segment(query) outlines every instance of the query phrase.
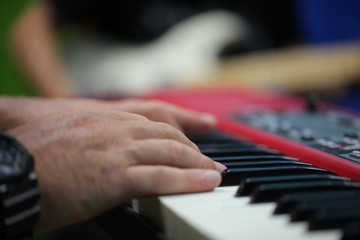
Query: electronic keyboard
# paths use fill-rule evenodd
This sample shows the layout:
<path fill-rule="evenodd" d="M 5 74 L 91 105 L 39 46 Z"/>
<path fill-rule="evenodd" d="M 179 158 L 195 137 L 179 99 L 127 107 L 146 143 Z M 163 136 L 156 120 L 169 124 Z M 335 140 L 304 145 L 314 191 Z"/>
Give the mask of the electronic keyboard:
<path fill-rule="evenodd" d="M 282 93 L 247 92 L 236 90 L 223 90 L 203 91 L 169 91 L 157 94 L 155 98 L 167 101 L 191 109 L 212 113 L 218 117 L 219 131 L 198 135 L 189 135 L 190 139 L 197 144 L 202 153 L 225 165 L 227 169 L 223 172 L 221 185 L 212 192 L 163 196 L 139 200 L 138 211 L 163 231 L 168 239 L 252 239 L 331 240 L 341 240 L 360 239 L 360 115 L 356 112 L 309 98 L 305 99 Z"/>

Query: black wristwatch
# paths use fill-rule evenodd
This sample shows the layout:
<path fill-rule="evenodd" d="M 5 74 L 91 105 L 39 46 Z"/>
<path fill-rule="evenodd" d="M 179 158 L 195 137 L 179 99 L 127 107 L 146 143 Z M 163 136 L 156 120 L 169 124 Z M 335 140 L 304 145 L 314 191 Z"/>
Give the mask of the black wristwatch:
<path fill-rule="evenodd" d="M 12 240 L 15 239 L 31 239 L 34 226 L 40 212 L 40 208 L 38 204 L 39 197 L 40 195 L 37 186 L 37 178 L 33 168 L 34 168 L 34 162 L 33 158 L 23 146 L 13 137 L 0 132 L 0 222 L 0 239 Z"/>

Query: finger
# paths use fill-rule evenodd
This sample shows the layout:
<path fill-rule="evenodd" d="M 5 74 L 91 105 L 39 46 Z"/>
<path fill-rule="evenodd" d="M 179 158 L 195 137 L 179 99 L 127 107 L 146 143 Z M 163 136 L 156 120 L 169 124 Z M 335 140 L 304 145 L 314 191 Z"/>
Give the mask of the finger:
<path fill-rule="evenodd" d="M 137 122 L 129 122 L 129 124 L 137 124 L 132 126 L 132 135 L 135 140 L 154 139 L 168 139 L 175 140 L 188 146 L 198 151 L 199 151 L 198 147 L 192 142 L 180 131 L 173 127 L 168 124 L 164 123 L 149 121 L 141 121 Z"/>
<path fill-rule="evenodd" d="M 183 128 L 184 132 L 190 133 L 197 132 L 205 132 L 216 128 L 217 122 L 217 120 L 215 116 L 211 114 L 205 113 L 201 113 L 194 111 L 174 106 L 171 106 L 173 115 L 174 117 L 177 121 L 179 125 Z"/>
<path fill-rule="evenodd" d="M 158 122 L 161 122 L 166 123 L 170 125 L 175 128 L 181 132 L 185 132 L 184 131 L 182 127 L 174 116 L 170 113 L 162 113 L 160 112 L 157 116 L 152 118 L 151 120 Z"/>
<path fill-rule="evenodd" d="M 223 173 L 224 170 L 228 168 L 222 164 L 218 162 L 215 162 L 214 160 L 216 169 L 219 173 Z"/>
<path fill-rule="evenodd" d="M 213 169 L 215 170 L 219 168 L 219 172 L 225 170 L 214 163 L 216 162 L 211 159 L 188 146 L 173 140 L 159 139 L 148 139 L 146 140 L 136 141 L 129 147 L 131 156 L 129 157 L 135 160 L 134 164 L 159 165 L 165 165 L 177 167 L 182 168 L 194 168 Z"/>
<path fill-rule="evenodd" d="M 191 169 L 182 169 L 165 166 L 135 166 L 127 169 L 127 176 L 129 176 L 129 184 L 131 184 L 133 197 L 138 197 L 163 194 L 173 194 L 178 193 L 210 191 L 219 185 L 221 181 L 221 176 L 218 172 L 213 170 Z"/>
<path fill-rule="evenodd" d="M 149 120 L 144 116 L 139 114 L 126 112 L 117 108 L 115 108 L 111 106 L 112 107 L 104 107 L 91 109 L 94 111 L 93 116 L 97 116 L 102 119 L 104 119 L 104 117 L 109 117 L 114 119 L 115 120 L 125 121 L 128 120 Z"/>
<path fill-rule="evenodd" d="M 118 102 L 117 105 L 123 109 L 132 112 L 136 112 L 141 113 L 145 115 L 151 119 L 157 121 L 165 122 L 170 124 L 180 130 L 185 130 L 185 132 L 202 132 L 207 131 L 216 127 L 216 119 L 213 115 L 209 114 L 202 114 L 198 112 L 189 110 L 170 104 L 161 101 L 153 100 L 148 101 L 132 100 L 128 100 L 126 101 Z"/>

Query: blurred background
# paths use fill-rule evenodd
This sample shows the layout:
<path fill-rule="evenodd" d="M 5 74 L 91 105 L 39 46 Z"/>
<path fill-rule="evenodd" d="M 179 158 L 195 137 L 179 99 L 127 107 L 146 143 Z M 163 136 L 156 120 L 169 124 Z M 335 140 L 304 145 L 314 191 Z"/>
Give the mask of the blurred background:
<path fill-rule="evenodd" d="M 45 1 L 29 0 L 0 0 L 0 94 L 28 96 L 69 97 L 90 97 L 113 98 L 146 95 L 158 90 L 181 88 L 227 87 L 254 90 L 260 89 L 285 91 L 303 95 L 316 93 L 323 99 L 345 106 L 360 110 L 360 0 L 266 0 L 120 0 L 49 0 Z M 57 239 L 70 239 L 68 236 Z"/>
<path fill-rule="evenodd" d="M 63 0 L 38 1 L 32 0 L 1 0 L 0 7 L 1 60 L 0 93 L 15 95 L 40 95 L 52 97 L 65 96 L 93 96 L 106 98 L 145 95 L 157 90 L 170 88 L 229 87 L 282 90 L 302 94 L 315 92 L 325 99 L 360 109 L 360 86 L 360 2 L 356 0 L 341 1 L 335 0 L 281 0 L 275 1 L 245 0 L 180 1 L 150 0 L 123 1 Z"/>

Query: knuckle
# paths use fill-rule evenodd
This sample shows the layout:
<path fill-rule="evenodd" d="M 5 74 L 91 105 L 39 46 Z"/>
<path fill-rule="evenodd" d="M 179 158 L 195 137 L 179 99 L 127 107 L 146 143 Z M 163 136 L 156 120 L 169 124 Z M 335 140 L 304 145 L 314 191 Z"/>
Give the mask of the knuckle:
<path fill-rule="evenodd" d="M 156 122 L 156 123 L 161 130 L 164 136 L 174 135 L 172 134 L 177 133 L 178 129 L 177 131 L 174 127 L 167 123 L 160 122 Z"/>
<path fill-rule="evenodd" d="M 134 120 L 144 121 L 148 121 L 149 120 L 146 116 L 138 114 L 136 114 L 132 113 L 132 118 L 133 116 Z"/>
<path fill-rule="evenodd" d="M 149 181 L 145 181 L 147 180 L 143 178 L 145 177 L 141 175 L 136 175 L 132 172 L 127 169 L 123 174 L 123 178 L 126 183 L 127 188 L 131 190 L 130 191 L 138 190 L 144 189 L 143 191 L 144 191 L 149 188 L 145 186 L 147 185 Z"/>
<path fill-rule="evenodd" d="M 132 141 L 127 143 L 122 147 L 122 151 L 124 152 L 125 157 L 127 160 L 129 164 L 135 164 L 138 162 L 139 158 L 138 154 L 141 147 L 139 143 L 135 141 Z"/>
<path fill-rule="evenodd" d="M 171 177 L 165 167 L 158 167 L 155 172 L 153 179 L 153 181 L 151 181 L 151 185 L 150 187 L 157 193 L 161 192 L 163 184 L 169 181 L 170 176 Z"/>
<path fill-rule="evenodd" d="M 167 140 L 167 145 L 169 153 L 169 155 L 175 158 L 179 156 L 184 156 L 186 151 L 186 146 L 174 140 Z"/>
<path fill-rule="evenodd" d="M 127 112 L 124 111 L 119 109 L 112 109 L 112 113 L 111 111 L 110 114 L 115 115 L 116 118 L 120 117 L 122 119 L 124 118 L 125 121 L 127 119 L 132 120 L 146 120 L 148 119 L 144 116 L 139 114 Z"/>

